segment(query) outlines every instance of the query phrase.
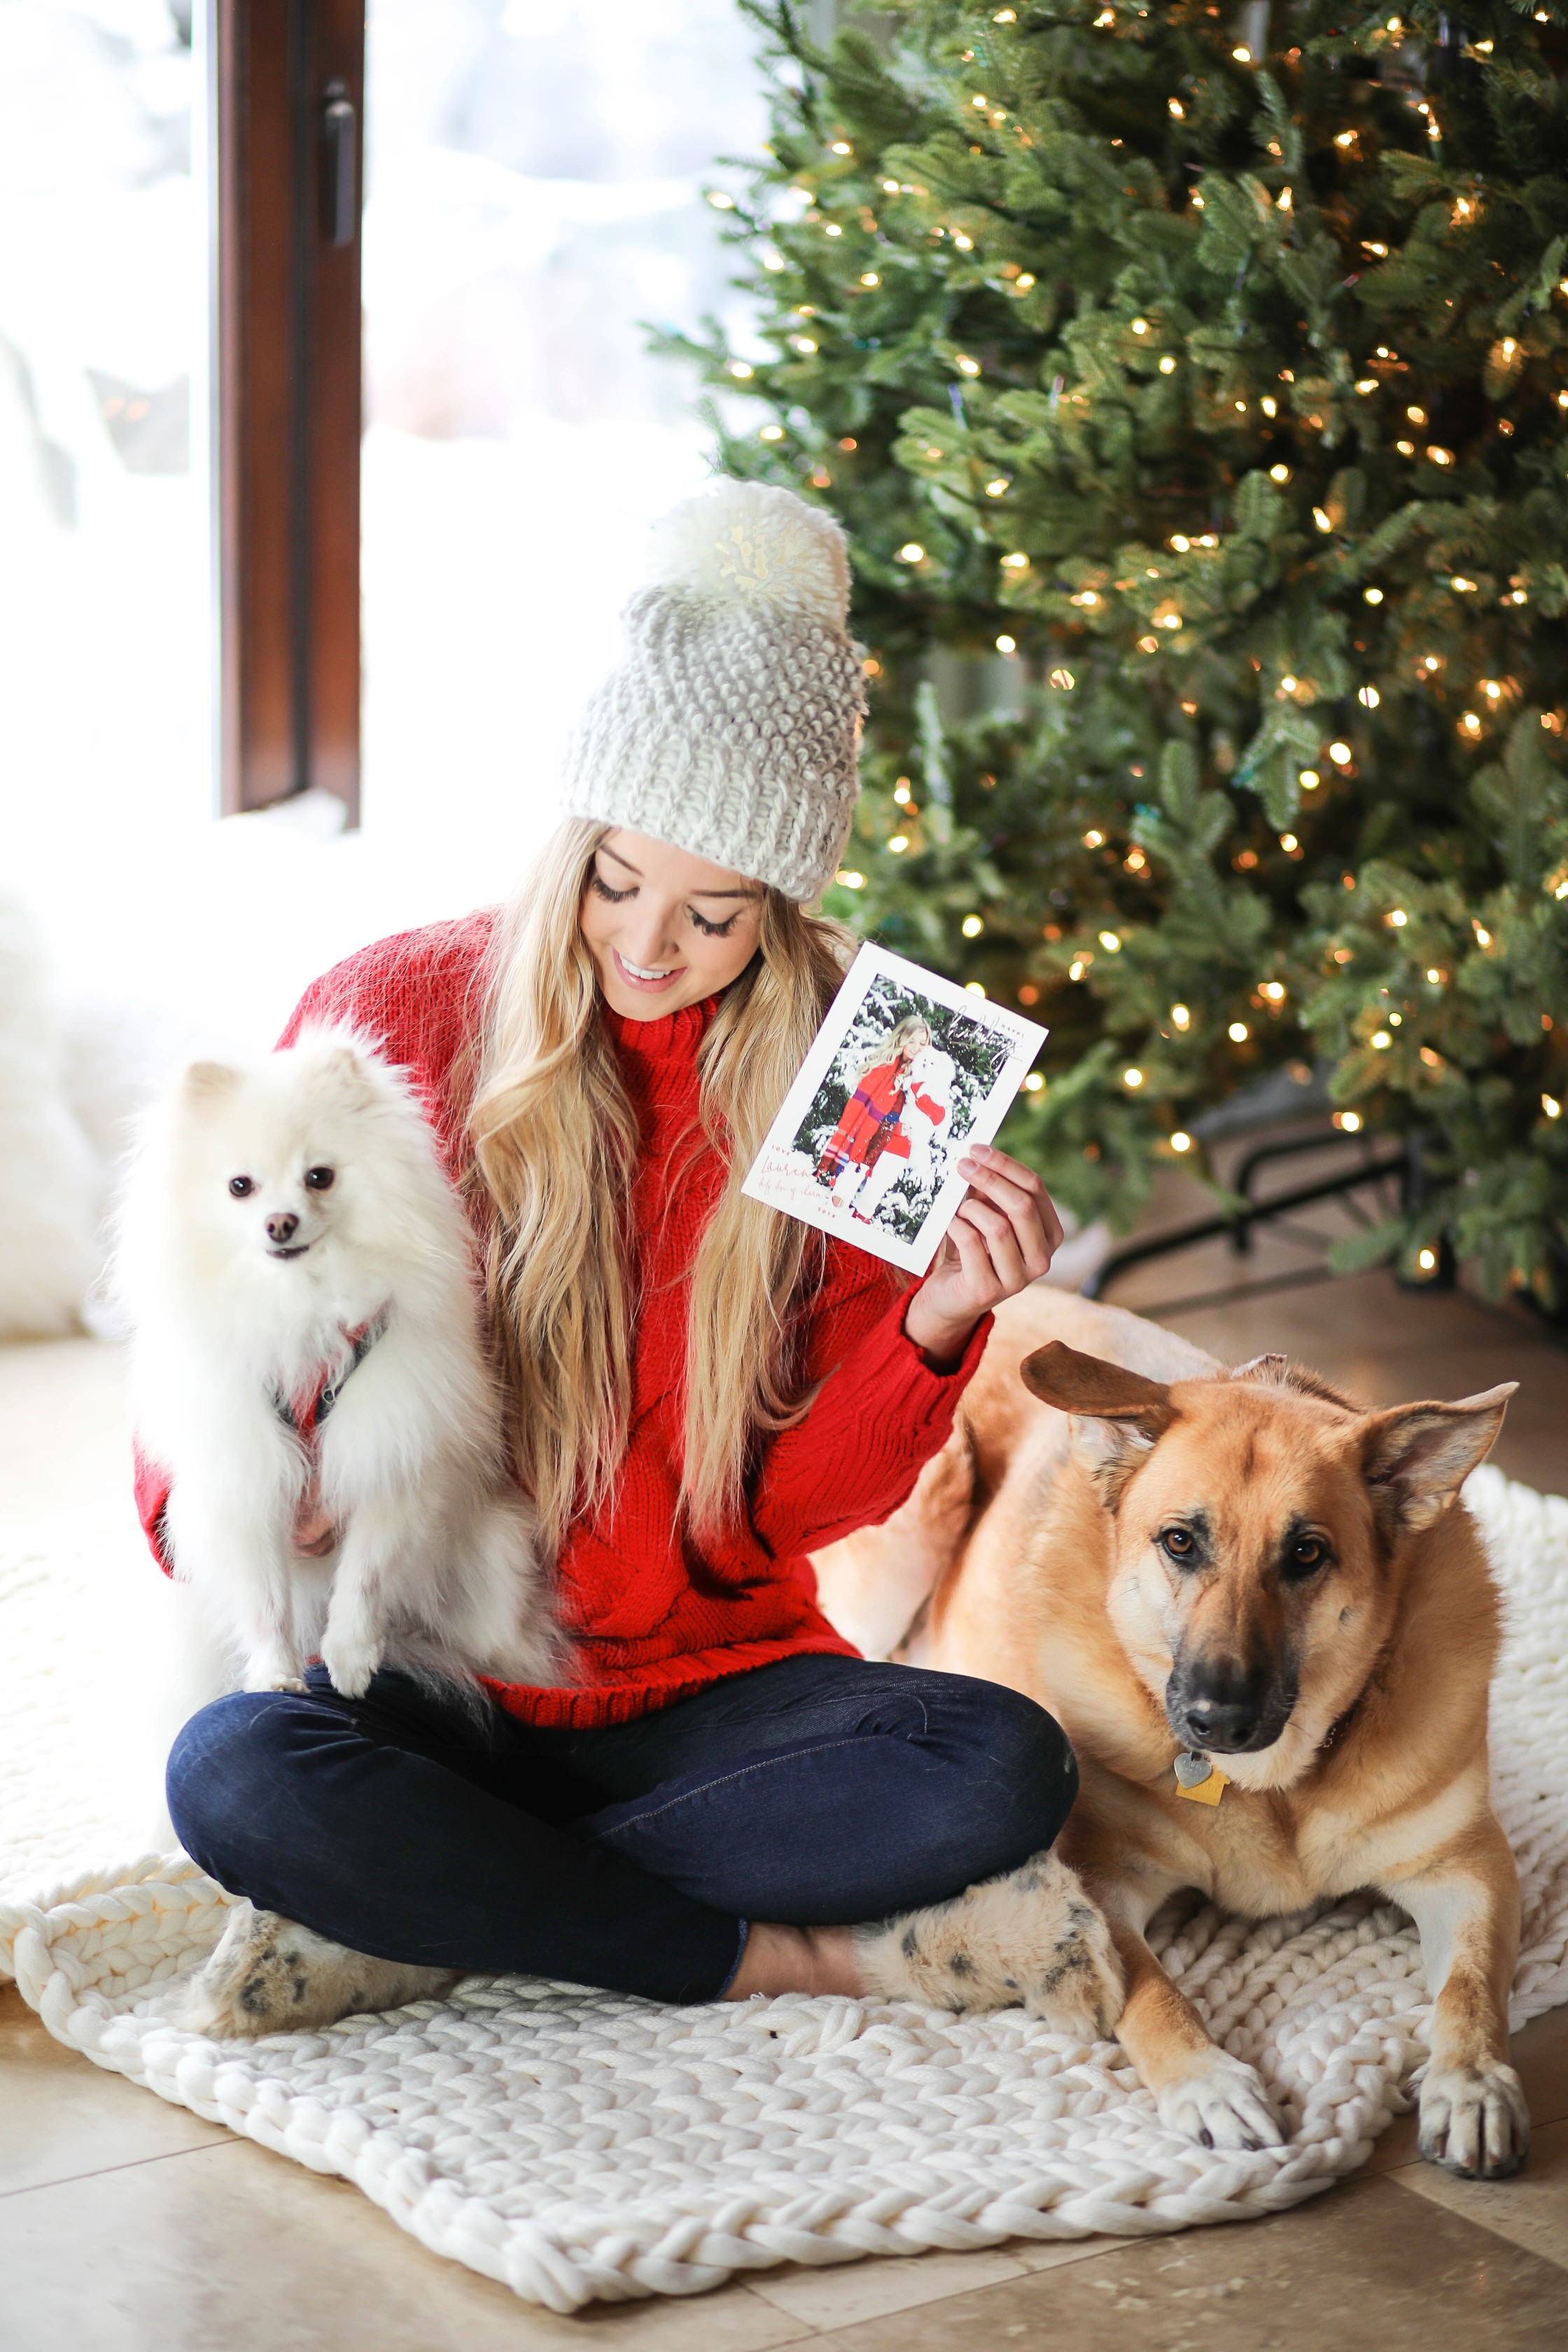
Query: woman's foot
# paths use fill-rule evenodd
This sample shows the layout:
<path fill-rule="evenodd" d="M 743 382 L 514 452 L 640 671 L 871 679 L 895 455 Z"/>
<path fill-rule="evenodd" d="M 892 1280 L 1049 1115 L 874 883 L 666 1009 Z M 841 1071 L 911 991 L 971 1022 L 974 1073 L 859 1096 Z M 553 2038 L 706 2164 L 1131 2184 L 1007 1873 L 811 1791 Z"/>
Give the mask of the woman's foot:
<path fill-rule="evenodd" d="M 866 1990 L 852 1929 L 844 1927 L 805 1928 L 755 1922 L 750 1924 L 742 1964 L 723 1999 L 741 2001 L 754 1995 L 839 1994 L 859 1998 Z"/>

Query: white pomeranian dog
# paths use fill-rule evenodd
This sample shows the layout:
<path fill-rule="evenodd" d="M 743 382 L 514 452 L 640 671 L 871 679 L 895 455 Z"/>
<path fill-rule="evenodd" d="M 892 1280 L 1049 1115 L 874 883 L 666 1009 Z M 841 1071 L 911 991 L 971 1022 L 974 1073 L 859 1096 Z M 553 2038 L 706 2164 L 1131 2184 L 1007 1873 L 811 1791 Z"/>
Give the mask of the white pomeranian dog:
<path fill-rule="evenodd" d="M 195 1062 L 151 1115 L 121 1210 L 115 1285 L 132 1319 L 134 1402 L 142 1445 L 173 1476 L 164 1526 L 176 1578 L 189 1584 L 248 1689 L 301 1687 L 304 1661 L 319 1653 L 337 1691 L 357 1697 L 384 1662 L 468 1683 L 480 1672 L 511 1682 L 556 1682 L 563 1659 L 547 1610 L 531 1509 L 509 1479 L 500 1394 L 481 1347 L 473 1240 L 420 1106 L 403 1078 L 350 1030 L 321 1029 L 253 1066 Z M 317 1503 L 332 1530 L 318 1557 L 300 1557 L 290 1543 L 298 1510 Z"/>

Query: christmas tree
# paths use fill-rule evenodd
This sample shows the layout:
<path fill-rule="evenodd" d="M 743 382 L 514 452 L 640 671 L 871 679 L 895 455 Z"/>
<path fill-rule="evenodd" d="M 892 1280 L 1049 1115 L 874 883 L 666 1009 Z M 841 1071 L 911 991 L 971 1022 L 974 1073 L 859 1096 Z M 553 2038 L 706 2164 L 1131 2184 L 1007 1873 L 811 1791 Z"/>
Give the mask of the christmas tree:
<path fill-rule="evenodd" d="M 872 701 L 862 814 L 830 908 L 891 946 L 1051 1024 L 1048 1047 L 1004 1136 L 1080 1214 L 1132 1213 L 1162 1156 L 1201 1161 L 1190 1130 L 1201 1111 L 1273 1066 L 1327 1061 L 1342 1128 L 1419 1137 L 1426 1184 L 1418 1206 L 1361 1241 L 1356 1256 L 1426 1265 L 1447 1240 L 1494 1289 L 1522 1282 L 1552 1310 L 1568 1305 L 1568 802 L 1562 744 L 1568 683 L 1568 44 L 1563 10 L 1474 2 L 1462 24 L 1423 5 L 1396 15 L 1330 0 L 1242 8 L 1032 0 L 976 12 L 943 0 L 887 2 L 819 48 L 786 0 L 752 0 L 775 92 L 771 152 L 711 198 L 730 216 L 763 338 L 740 355 L 718 333 L 681 346 L 729 395 L 715 409 L 726 467 L 818 497 L 848 529 Z M 984 681 L 973 717 L 944 716 L 934 674 Z"/>

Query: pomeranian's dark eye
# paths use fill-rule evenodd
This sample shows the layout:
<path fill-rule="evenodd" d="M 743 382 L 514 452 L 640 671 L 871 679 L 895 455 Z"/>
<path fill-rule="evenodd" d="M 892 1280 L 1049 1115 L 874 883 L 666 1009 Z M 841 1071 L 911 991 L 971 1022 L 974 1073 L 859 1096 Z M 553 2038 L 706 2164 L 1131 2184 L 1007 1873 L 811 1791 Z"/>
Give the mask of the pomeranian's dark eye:
<path fill-rule="evenodd" d="M 1189 1530 L 1182 1528 L 1171 1528 L 1162 1532 L 1157 1541 L 1172 1559 L 1182 1564 L 1189 1563 L 1194 1556 L 1196 1548 L 1194 1538 Z"/>
<path fill-rule="evenodd" d="M 1329 1557 L 1329 1548 L 1321 1538 L 1308 1535 L 1300 1538 L 1291 1546 L 1284 1565 L 1287 1575 L 1300 1578 L 1310 1575 L 1322 1566 Z"/>
<path fill-rule="evenodd" d="M 251 1194 L 256 1189 L 254 1181 L 247 1176 L 238 1175 L 229 1179 L 228 1190 L 233 1197 L 244 1198 Z"/>
<path fill-rule="evenodd" d="M 330 1166 L 315 1166 L 306 1171 L 304 1181 L 308 1189 L 318 1192 L 323 1192 L 331 1188 L 334 1181 L 335 1171 Z"/>

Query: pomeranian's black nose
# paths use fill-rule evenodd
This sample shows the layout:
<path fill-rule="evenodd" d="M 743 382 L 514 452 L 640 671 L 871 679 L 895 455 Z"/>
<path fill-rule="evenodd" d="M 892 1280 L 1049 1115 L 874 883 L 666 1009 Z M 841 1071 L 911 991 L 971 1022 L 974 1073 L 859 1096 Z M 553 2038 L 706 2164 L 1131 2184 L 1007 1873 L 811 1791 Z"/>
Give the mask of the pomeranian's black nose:
<path fill-rule="evenodd" d="M 298 1215 L 291 1213 L 279 1213 L 268 1216 L 266 1221 L 266 1231 L 270 1240 L 279 1245 L 287 1244 L 297 1231 L 300 1221 Z"/>

